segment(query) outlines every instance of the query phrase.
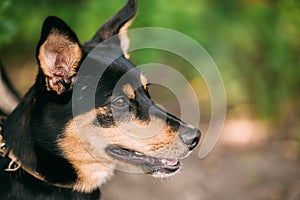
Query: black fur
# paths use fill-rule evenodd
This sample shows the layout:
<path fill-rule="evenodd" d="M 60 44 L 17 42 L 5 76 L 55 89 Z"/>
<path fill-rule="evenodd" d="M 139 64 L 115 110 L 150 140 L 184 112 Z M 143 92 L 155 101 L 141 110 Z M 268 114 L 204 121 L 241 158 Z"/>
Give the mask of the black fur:
<path fill-rule="evenodd" d="M 58 187 L 51 183 L 68 184 L 73 183 L 77 177 L 73 167 L 66 159 L 61 156 L 61 151 L 55 142 L 60 138 L 64 128 L 69 120 L 73 117 L 71 105 L 72 105 L 71 99 L 72 91 L 67 92 L 59 95 L 52 91 L 47 91 L 45 85 L 45 76 L 40 68 L 35 83 L 28 92 L 14 111 L 9 115 L 8 119 L 4 122 L 2 134 L 10 148 L 23 165 L 30 169 L 39 173 L 45 177 L 46 181 L 41 181 L 30 175 L 22 169 L 15 172 L 7 172 L 4 170 L 8 165 L 11 159 L 0 157 L 0 199 L 56 199 L 100 199 L 100 190 L 96 189 L 89 193 L 83 193 L 75 191 L 71 189 Z M 42 29 L 40 41 L 37 46 L 37 51 L 36 55 L 39 66 L 40 64 L 38 57 L 40 46 L 45 42 L 52 30 L 56 29 L 60 33 L 67 36 L 72 42 L 79 43 L 76 35 L 63 21 L 56 17 L 48 17 L 45 21 Z M 115 18 L 111 20 L 114 24 L 114 29 L 118 29 L 131 17 L 119 15 L 127 15 L 133 13 L 132 6 L 136 6 L 135 0 L 129 0 L 128 5 L 124 7 L 122 12 Z M 96 34 L 90 42 L 85 44 L 82 61 L 91 48 L 91 43 L 95 45 L 108 38 L 101 38 L 101 35 Z M 107 22 L 102 30 L 109 31 L 110 22 Z M 118 33 L 114 30 L 113 34 Z"/>
<path fill-rule="evenodd" d="M 47 88 L 45 79 L 47 78 L 43 71 L 39 58 L 40 49 L 47 40 L 54 30 L 66 37 L 74 44 L 79 44 L 78 38 L 75 34 L 63 21 L 56 17 L 48 17 L 45 21 L 42 29 L 41 38 L 37 46 L 37 52 L 36 57 L 39 65 L 39 69 L 35 83 L 27 93 L 18 106 L 8 117 L 4 122 L 2 134 L 9 148 L 24 166 L 15 172 L 9 172 L 5 171 L 11 159 L 7 157 L 0 157 L 0 199 L 40 199 L 44 200 L 53 199 L 57 200 L 62 199 L 100 199 L 100 188 L 92 189 L 85 193 L 80 192 L 74 189 L 61 187 L 61 185 L 66 186 L 74 184 L 78 178 L 78 173 L 70 162 L 57 142 L 64 137 L 65 129 L 74 116 L 72 112 L 72 87 L 64 83 L 62 86 L 68 88 L 61 94 Z M 153 103 L 147 91 L 141 83 L 140 77 L 141 73 L 133 64 L 122 55 L 111 63 L 99 80 L 96 91 L 95 98 L 95 105 L 86 105 L 92 108 L 103 108 L 107 109 L 104 114 L 98 114 L 96 119 L 94 119 L 94 125 L 98 125 L 104 128 L 109 128 L 115 125 L 115 121 L 119 119 L 126 121 L 131 119 L 128 112 L 124 112 L 124 107 L 129 108 L 130 112 L 134 114 L 138 120 L 145 122 L 149 121 L 150 117 L 149 111 L 152 107 L 151 115 L 165 119 L 167 123 L 174 131 L 178 131 L 180 125 L 185 126 L 185 124 L 174 116 L 163 111 Z M 136 0 L 129 0 L 125 7 L 103 25 L 91 40 L 80 47 L 83 53 L 79 64 L 80 65 L 90 51 L 100 42 L 107 39 L 117 33 L 124 24 L 134 17 L 136 10 Z M 122 93 L 122 88 L 115 87 L 121 77 L 128 72 L 130 72 L 128 77 L 122 85 L 128 84 L 134 88 L 135 99 L 124 98 L 124 106 L 114 106 L 110 103 Z M 196 144 L 201 136 L 199 131 L 186 126 L 185 132 L 191 131 L 194 132 Z M 26 168 L 31 170 L 46 178 L 43 182 L 24 170 Z M 115 109 L 117 113 L 113 118 L 111 113 Z M 118 53 L 122 50 L 119 46 L 115 46 Z M 91 71 L 94 64 L 90 63 Z M 73 84 L 71 80 L 68 84 Z M 97 65 L 100 63 L 93 63 Z"/>
<path fill-rule="evenodd" d="M 36 179 L 22 171 L 19 171 L 15 173 L 10 173 L 9 175 L 1 174 L 0 179 L 0 189 L 1 199 L 6 200 L 4 199 L 11 200 L 15 199 L 17 200 L 21 199 L 49 200 L 64 200 L 68 199 L 73 200 L 84 200 L 82 199 L 91 200 L 100 199 L 100 194 L 101 196 L 100 190 L 96 190 L 90 193 L 82 193 L 68 189 L 52 186 L 49 184 L 40 181 Z"/>

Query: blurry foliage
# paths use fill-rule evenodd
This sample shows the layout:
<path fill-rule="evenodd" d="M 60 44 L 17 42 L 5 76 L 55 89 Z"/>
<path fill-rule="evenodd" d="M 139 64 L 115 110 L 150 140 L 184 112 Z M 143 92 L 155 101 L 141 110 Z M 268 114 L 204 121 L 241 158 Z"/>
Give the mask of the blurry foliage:
<path fill-rule="evenodd" d="M 224 1 L 216 0 L 191 0 L 187 1 L 177 0 L 139 0 L 139 13 L 132 27 L 156 26 L 170 28 L 184 33 L 195 39 L 205 48 L 215 61 L 223 75 L 228 97 L 228 105 L 233 106 L 245 104 L 253 105 L 257 114 L 264 117 L 278 116 L 281 106 L 300 98 L 300 11 L 300 2 L 296 0 L 228 0 Z M 56 15 L 61 17 L 74 29 L 81 41 L 89 39 L 102 22 L 116 12 L 125 1 L 89 0 L 82 1 L 68 0 L 63 1 L 53 0 L 28 1 L 14 0 L 0 0 L 0 57 L 8 60 L 18 58 L 21 63 L 21 58 L 28 59 L 28 54 L 32 59 L 35 52 L 35 45 L 39 39 L 40 29 L 44 18 L 49 15 Z M 139 54 L 133 59 L 139 60 L 152 59 L 155 53 L 148 52 L 150 57 L 145 59 L 145 55 Z M 191 73 L 187 73 L 190 79 L 196 78 Z M 168 61 L 168 54 L 163 59 Z"/>
<path fill-rule="evenodd" d="M 1 0 L 0 3 L 0 42 L 0 47 L 9 42 L 14 35 L 16 31 L 16 26 L 14 22 L 10 17 L 11 16 L 7 15 L 7 11 L 11 6 L 11 0 Z"/>

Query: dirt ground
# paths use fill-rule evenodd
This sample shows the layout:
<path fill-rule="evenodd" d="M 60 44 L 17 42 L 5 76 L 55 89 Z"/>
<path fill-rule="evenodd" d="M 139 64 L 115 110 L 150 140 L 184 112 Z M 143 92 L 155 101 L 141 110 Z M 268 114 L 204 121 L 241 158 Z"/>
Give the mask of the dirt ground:
<path fill-rule="evenodd" d="M 159 199 L 166 200 L 242 200 L 300 200 L 300 163 L 299 154 L 297 146 L 293 141 L 277 139 L 272 136 L 272 130 L 259 122 L 250 120 L 227 120 L 221 137 L 218 143 L 214 149 L 205 159 L 198 159 L 199 146 L 190 157 L 183 161 L 183 168 L 180 173 L 173 177 L 166 180 L 155 179 L 146 175 L 138 174 L 132 174 L 121 172 L 116 172 L 116 176 L 107 184 L 102 188 L 103 200 L 155 200 Z"/>

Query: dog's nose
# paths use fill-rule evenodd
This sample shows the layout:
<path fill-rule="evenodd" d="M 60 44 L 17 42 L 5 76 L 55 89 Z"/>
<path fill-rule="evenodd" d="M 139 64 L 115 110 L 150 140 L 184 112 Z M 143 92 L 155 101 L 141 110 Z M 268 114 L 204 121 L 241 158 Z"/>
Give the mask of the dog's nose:
<path fill-rule="evenodd" d="M 184 132 L 180 134 L 180 137 L 184 144 L 186 144 L 190 150 L 194 149 L 197 145 L 200 139 L 201 133 L 198 129 L 194 128 L 195 129 L 192 129 L 188 131 Z"/>

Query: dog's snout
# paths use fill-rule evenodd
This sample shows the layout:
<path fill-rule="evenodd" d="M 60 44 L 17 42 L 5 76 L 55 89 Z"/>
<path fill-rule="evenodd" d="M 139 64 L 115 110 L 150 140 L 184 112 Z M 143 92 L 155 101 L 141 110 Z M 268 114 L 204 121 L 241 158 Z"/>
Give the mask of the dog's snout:
<path fill-rule="evenodd" d="M 188 131 L 186 131 L 180 134 L 180 137 L 183 143 L 187 145 L 190 150 L 194 149 L 197 145 L 200 139 L 201 133 L 198 129 L 194 128 L 195 129 L 192 129 Z"/>

